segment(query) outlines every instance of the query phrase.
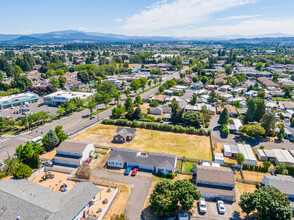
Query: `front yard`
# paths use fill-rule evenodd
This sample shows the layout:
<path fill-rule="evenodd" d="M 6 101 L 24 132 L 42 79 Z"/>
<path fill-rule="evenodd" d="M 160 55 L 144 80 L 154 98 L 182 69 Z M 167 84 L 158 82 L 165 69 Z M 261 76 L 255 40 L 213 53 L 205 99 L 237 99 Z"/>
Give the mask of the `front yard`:
<path fill-rule="evenodd" d="M 116 133 L 117 126 L 100 124 L 93 127 L 73 138 L 73 139 L 78 140 L 92 142 L 97 145 L 104 145 L 106 146 L 123 148 L 140 150 L 144 151 L 161 153 L 170 154 L 174 154 L 178 156 L 206 160 L 212 160 L 212 156 L 209 137 L 207 136 L 192 135 L 169 132 L 165 132 L 149 130 L 145 129 L 136 129 L 136 136 L 134 140 L 128 143 L 120 144 L 116 144 L 112 142 L 113 137 Z"/>

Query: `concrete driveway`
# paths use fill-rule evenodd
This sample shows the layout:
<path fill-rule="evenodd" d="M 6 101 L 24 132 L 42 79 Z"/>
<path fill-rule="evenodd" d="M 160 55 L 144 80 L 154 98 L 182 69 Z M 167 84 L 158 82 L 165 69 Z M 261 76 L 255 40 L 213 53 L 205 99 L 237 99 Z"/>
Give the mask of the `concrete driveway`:
<path fill-rule="evenodd" d="M 95 169 L 91 171 L 94 178 L 108 180 L 118 182 L 129 185 L 132 189 L 131 194 L 125 208 L 125 213 L 124 213 L 130 220 L 141 219 L 142 209 L 143 211 L 145 201 L 149 192 L 153 179 L 152 175 L 148 173 L 140 172 L 134 177 L 130 176 L 124 176 L 124 174 L 120 172 L 118 172 L 107 170 L 99 170 Z"/>
<path fill-rule="evenodd" d="M 205 213 L 204 215 L 199 213 L 199 207 L 197 203 L 197 206 L 194 210 L 195 212 L 191 218 L 192 219 L 196 219 L 200 218 L 205 219 L 216 219 L 214 220 L 224 219 L 228 220 L 229 219 L 233 220 L 234 219 L 238 219 L 238 216 L 235 216 L 235 209 L 234 204 L 230 203 L 225 203 L 226 214 L 221 214 L 218 212 L 217 205 L 215 201 L 206 201 L 207 211 L 206 215 Z"/>

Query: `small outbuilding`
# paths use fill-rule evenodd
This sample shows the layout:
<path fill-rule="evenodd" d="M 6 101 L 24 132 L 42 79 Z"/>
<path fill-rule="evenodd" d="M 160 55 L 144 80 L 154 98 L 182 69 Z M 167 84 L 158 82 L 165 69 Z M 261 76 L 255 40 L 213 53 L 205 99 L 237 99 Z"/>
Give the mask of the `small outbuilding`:
<path fill-rule="evenodd" d="M 134 128 L 129 128 L 119 127 L 117 128 L 117 132 L 114 136 L 113 141 L 115 143 L 124 143 L 128 141 L 132 141 L 135 138 L 136 134 L 136 129 Z"/>

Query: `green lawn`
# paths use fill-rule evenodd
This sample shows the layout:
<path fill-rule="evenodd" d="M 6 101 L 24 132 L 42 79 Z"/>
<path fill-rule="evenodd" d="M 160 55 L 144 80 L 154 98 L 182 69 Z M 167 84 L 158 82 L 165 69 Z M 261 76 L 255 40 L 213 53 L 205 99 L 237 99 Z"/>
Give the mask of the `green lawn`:
<path fill-rule="evenodd" d="M 188 172 L 192 172 L 191 168 L 194 166 L 196 166 L 196 163 L 194 162 L 186 161 L 185 163 L 184 161 L 183 167 L 183 171 Z"/>

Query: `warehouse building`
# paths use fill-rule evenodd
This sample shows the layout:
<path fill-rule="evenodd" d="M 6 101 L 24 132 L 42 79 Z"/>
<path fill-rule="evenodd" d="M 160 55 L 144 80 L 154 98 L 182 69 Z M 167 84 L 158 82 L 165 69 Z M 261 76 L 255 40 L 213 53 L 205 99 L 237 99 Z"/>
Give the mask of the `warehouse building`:
<path fill-rule="evenodd" d="M 262 161 L 269 161 L 275 164 L 280 163 L 284 163 L 289 166 L 294 166 L 294 160 L 293 156 L 288 152 L 290 151 L 279 149 L 258 149 L 257 152 L 258 159 Z"/>
<path fill-rule="evenodd" d="M 46 104 L 52 106 L 58 106 L 64 103 L 69 101 L 74 98 L 82 99 L 86 99 L 94 95 L 92 94 L 94 93 L 84 92 L 71 92 L 62 90 L 51 94 L 44 96 L 44 104 Z"/>
<path fill-rule="evenodd" d="M 253 152 L 250 145 L 246 144 L 238 144 L 236 145 L 224 145 L 224 156 L 229 157 L 230 157 L 236 158 L 236 155 L 239 153 L 243 154 L 245 159 L 244 164 L 253 165 L 257 165 L 257 161 Z"/>
<path fill-rule="evenodd" d="M 29 103 L 39 102 L 38 101 L 40 97 L 36 94 L 31 92 L 27 92 L 25 93 L 15 94 L 7 96 L 4 96 L 0 97 L 0 109 L 8 108 L 19 105 L 23 105 Z"/>

